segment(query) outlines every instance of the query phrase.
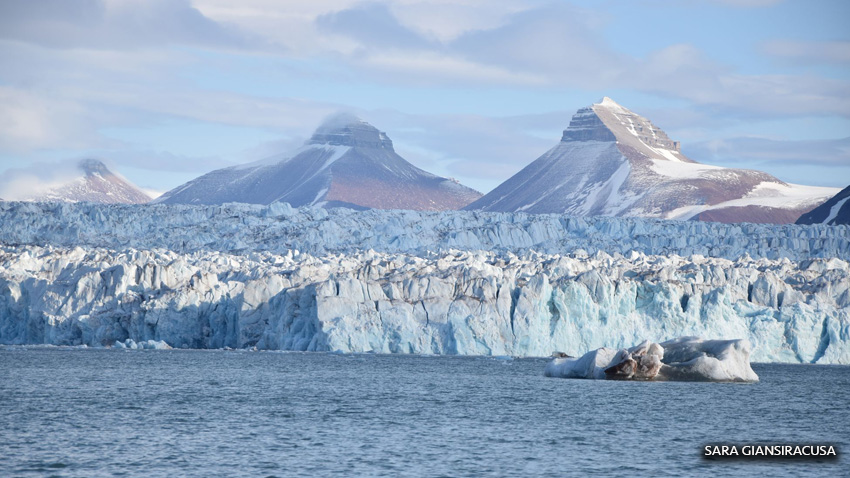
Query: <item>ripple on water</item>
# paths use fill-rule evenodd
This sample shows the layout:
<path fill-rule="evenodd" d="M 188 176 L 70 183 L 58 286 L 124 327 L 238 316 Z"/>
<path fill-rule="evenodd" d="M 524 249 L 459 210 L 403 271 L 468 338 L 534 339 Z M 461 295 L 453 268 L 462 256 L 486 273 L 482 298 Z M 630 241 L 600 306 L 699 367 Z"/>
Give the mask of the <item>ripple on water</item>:
<path fill-rule="evenodd" d="M 595 382 L 542 378 L 544 359 L 485 358 L 176 351 L 125 353 L 121 351 L 44 348 L 0 350 L 0 476 L 211 476 L 551 476 L 596 474 L 667 474 L 717 476 L 788 474 L 799 476 L 837 475 L 847 468 L 844 461 L 824 463 L 712 463 L 700 458 L 702 444 L 713 442 L 832 442 L 850 451 L 850 396 L 850 367 L 754 365 L 762 381 L 754 385 L 723 384 Z"/>

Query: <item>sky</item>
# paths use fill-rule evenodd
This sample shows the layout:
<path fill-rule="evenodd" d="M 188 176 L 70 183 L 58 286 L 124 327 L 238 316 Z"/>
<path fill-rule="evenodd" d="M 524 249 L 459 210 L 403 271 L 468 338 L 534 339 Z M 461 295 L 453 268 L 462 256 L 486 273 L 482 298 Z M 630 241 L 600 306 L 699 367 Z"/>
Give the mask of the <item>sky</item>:
<path fill-rule="evenodd" d="M 83 158 L 98 158 L 153 195 L 164 192 L 209 171 L 295 150 L 327 116 L 343 111 L 357 115 L 388 134 L 398 153 L 417 166 L 487 193 L 557 143 L 575 111 L 608 96 L 665 130 L 691 159 L 709 164 L 760 169 L 792 183 L 841 187 L 850 185 L 850 2 L 842 0 L 633 0 L 629 1 L 457 0 L 354 1 L 350 0 L 3 0 L 0 4 L 0 197 L 17 194 L 8 179 L 26 177 L 32 183 Z"/>

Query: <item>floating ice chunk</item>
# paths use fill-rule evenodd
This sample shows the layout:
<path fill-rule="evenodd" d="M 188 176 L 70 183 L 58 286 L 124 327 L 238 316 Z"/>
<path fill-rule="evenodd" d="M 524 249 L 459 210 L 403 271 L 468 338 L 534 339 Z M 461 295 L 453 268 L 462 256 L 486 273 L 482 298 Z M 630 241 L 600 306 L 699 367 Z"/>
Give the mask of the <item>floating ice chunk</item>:
<path fill-rule="evenodd" d="M 746 340 L 706 340 L 696 337 L 682 337 L 658 344 L 645 341 L 634 348 L 617 350 L 602 348 L 591 351 L 579 358 L 560 357 L 547 364 L 543 375 L 550 377 L 628 380 L 681 381 L 758 382 L 758 376 L 752 369 L 749 362 L 750 346 Z"/>
<path fill-rule="evenodd" d="M 173 349 L 165 341 L 159 340 L 160 341 L 153 340 L 149 340 L 137 342 L 129 338 L 122 342 L 117 341 L 113 344 L 113 348 L 122 349 L 139 349 L 162 350 Z"/>

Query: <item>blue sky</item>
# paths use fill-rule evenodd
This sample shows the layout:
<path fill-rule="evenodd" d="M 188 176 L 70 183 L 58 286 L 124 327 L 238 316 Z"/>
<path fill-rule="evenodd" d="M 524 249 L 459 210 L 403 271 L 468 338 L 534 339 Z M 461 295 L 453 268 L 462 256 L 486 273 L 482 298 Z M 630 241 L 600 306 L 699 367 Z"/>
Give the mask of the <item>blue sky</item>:
<path fill-rule="evenodd" d="M 608 96 L 654 122 L 682 144 L 685 153 L 699 162 L 765 170 L 789 182 L 833 186 L 850 185 L 850 1 L 714 0 L 550 1 L 452 0 L 352 1 L 194 0 L 4 0 L 0 10 L 0 175 L 38 177 L 88 156 L 102 159 L 143 188 L 163 192 L 210 170 L 295 149 L 329 113 L 352 111 L 389 134 L 400 154 L 423 169 L 459 180 L 486 193 L 554 145 L 576 109 Z"/>

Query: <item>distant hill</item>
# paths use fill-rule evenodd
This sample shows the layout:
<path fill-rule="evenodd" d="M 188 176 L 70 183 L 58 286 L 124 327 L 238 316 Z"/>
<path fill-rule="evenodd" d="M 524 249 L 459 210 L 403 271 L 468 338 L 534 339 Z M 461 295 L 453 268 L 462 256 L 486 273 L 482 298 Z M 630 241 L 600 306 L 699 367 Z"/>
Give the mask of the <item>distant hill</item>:
<path fill-rule="evenodd" d="M 137 187 L 126 179 L 108 169 L 103 162 L 95 159 L 84 159 L 77 164 L 76 169 L 78 176 L 62 184 L 51 188 L 45 191 L 39 191 L 26 198 L 27 200 L 42 201 L 108 203 L 116 203 L 137 204 L 150 202 L 151 198 Z"/>
<path fill-rule="evenodd" d="M 277 201 L 287 202 L 294 206 L 317 205 L 328 207 L 341 206 L 355 208 L 434 210 L 458 209 L 481 197 L 480 193 L 453 180 L 431 174 L 412 165 L 394 151 L 392 142 L 387 135 L 368 123 L 352 116 L 342 114 L 321 125 L 305 145 L 290 155 L 275 156 L 258 162 L 212 171 L 170 191 L 155 200 L 159 203 L 216 204 L 231 202 L 267 204 Z"/>

